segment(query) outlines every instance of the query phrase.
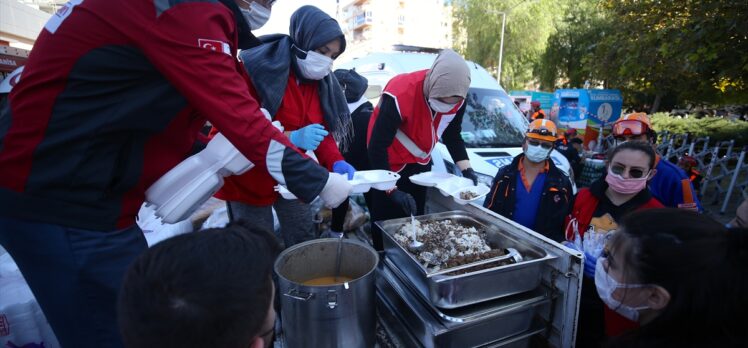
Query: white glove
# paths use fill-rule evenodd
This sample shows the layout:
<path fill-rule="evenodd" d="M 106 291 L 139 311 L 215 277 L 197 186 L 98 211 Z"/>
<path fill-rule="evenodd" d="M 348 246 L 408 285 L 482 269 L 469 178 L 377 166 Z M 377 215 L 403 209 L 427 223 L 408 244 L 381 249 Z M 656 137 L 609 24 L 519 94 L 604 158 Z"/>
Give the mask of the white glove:
<path fill-rule="evenodd" d="M 325 202 L 325 206 L 329 208 L 334 208 L 338 206 L 348 198 L 352 191 L 352 186 L 348 181 L 345 176 L 335 173 L 329 173 L 328 179 L 322 191 L 320 192 L 319 197 Z"/>

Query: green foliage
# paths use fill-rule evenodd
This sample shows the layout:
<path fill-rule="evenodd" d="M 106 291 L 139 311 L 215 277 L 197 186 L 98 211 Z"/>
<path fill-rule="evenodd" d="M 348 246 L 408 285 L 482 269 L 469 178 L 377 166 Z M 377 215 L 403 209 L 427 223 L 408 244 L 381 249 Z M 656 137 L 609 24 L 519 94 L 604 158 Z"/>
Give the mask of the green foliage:
<path fill-rule="evenodd" d="M 748 101 L 748 51 L 748 3 L 744 0 L 601 0 L 581 0 L 565 8 L 563 19 L 557 22 L 557 30 L 548 37 L 546 49 L 535 73 L 546 89 L 562 87 L 580 87 L 585 79 L 601 82 L 607 87 L 622 89 L 625 104 L 641 106 L 647 104 L 656 110 L 661 101 L 665 107 L 690 104 L 744 103 Z"/>
<path fill-rule="evenodd" d="M 549 36 L 546 49 L 542 55 L 540 63 L 535 67 L 535 75 L 538 76 L 543 90 L 553 90 L 559 88 L 581 88 L 586 80 L 590 79 L 594 73 L 590 69 L 590 58 L 594 53 L 596 47 L 607 31 L 604 29 L 607 23 L 597 1 L 589 0 L 582 0 L 577 2 L 572 6 L 566 6 L 563 16 L 556 24 L 557 31 Z"/>
<path fill-rule="evenodd" d="M 710 117 L 696 118 L 691 115 L 684 117 L 671 116 L 667 113 L 658 113 L 651 115 L 652 127 L 657 131 L 668 131 L 675 134 L 690 134 L 697 137 L 702 137 L 709 136 L 711 144 L 718 141 L 728 141 L 734 139 L 738 146 L 748 145 L 748 122 L 742 121 L 732 121 L 724 118 L 714 117 Z"/>
<path fill-rule="evenodd" d="M 562 5 L 568 1 L 542 0 L 453 0 L 455 21 L 454 25 L 455 37 L 460 38 L 467 44 L 456 49 L 467 58 L 477 62 L 493 72 L 497 70 L 500 44 L 502 16 L 499 12 L 507 13 L 506 19 L 502 68 L 502 86 L 506 89 L 521 89 L 529 82 L 535 79 L 533 73 L 545 48 L 548 36 L 555 31 L 554 20 L 562 13 Z"/>

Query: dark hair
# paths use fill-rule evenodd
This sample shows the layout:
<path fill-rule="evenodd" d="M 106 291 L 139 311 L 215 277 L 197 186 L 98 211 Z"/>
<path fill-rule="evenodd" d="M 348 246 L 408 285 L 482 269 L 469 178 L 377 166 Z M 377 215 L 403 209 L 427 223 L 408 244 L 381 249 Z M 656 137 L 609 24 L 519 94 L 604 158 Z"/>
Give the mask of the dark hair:
<path fill-rule="evenodd" d="M 621 221 L 621 228 L 612 238 L 609 245 L 611 252 L 624 252 L 624 282 L 660 285 L 671 295 L 671 300 L 657 317 L 630 334 L 613 342 L 613 346 L 663 347 L 678 346 L 695 346 L 707 343 L 714 346 L 735 346 L 739 343 L 746 343 L 748 338 L 745 323 L 745 314 L 748 310 L 746 277 L 748 266 L 748 229 L 728 229 L 722 224 L 706 216 L 680 209 L 667 208 L 638 211 L 628 215 Z"/>
<path fill-rule="evenodd" d="M 125 347 L 206 347 L 245 348 L 258 335 L 265 320 L 272 300 L 272 265 L 280 249 L 278 242 L 269 232 L 247 227 L 242 222 L 230 224 L 224 228 L 216 228 L 174 237 L 156 245 L 139 256 L 131 266 L 126 274 L 118 301 L 118 321 Z"/>
<path fill-rule="evenodd" d="M 656 158 L 656 154 L 652 148 L 651 144 L 647 143 L 643 141 L 627 141 L 616 146 L 609 150 L 607 154 L 607 162 L 611 162 L 614 157 L 618 153 L 623 150 L 627 150 L 640 151 L 646 154 L 649 158 L 649 165 L 650 169 L 654 169 L 655 165 Z"/>

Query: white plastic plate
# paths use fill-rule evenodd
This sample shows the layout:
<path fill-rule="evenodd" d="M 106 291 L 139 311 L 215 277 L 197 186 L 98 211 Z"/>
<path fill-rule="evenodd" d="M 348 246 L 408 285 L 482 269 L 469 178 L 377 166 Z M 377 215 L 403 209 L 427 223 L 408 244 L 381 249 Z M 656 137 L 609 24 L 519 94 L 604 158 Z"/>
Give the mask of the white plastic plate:
<path fill-rule="evenodd" d="M 437 187 L 444 196 L 449 196 L 457 190 L 468 187 L 473 186 L 473 181 L 470 179 L 459 177 L 453 175 L 451 178 L 442 181 L 435 186 Z"/>
<path fill-rule="evenodd" d="M 388 190 L 394 188 L 396 185 L 397 180 L 399 180 L 400 175 L 392 171 L 380 170 L 368 170 L 366 171 L 358 171 L 354 174 L 354 178 L 348 182 L 354 187 L 352 193 L 362 193 L 367 192 L 372 188 L 379 190 Z"/>
<path fill-rule="evenodd" d="M 363 193 L 367 192 L 372 188 L 379 190 L 388 190 L 395 187 L 400 175 L 394 172 L 383 170 L 370 170 L 366 171 L 358 171 L 354 174 L 354 178 L 348 182 L 352 185 L 352 194 Z M 284 198 L 290 200 L 298 198 L 285 187 L 281 185 L 276 185 L 274 189 Z"/>
<path fill-rule="evenodd" d="M 428 171 L 430 172 L 421 173 L 408 177 L 412 182 L 418 185 L 430 187 L 436 186 L 440 183 L 445 181 L 457 177 L 454 175 L 449 173 Z"/>
<path fill-rule="evenodd" d="M 477 186 L 473 186 L 471 181 L 470 186 L 460 188 L 454 191 L 450 194 L 454 199 L 458 203 L 464 205 L 470 202 L 481 200 L 490 192 L 490 188 L 488 186 L 479 183 Z M 461 198 L 460 194 L 466 191 L 472 192 L 478 196 L 471 199 L 467 200 Z"/>

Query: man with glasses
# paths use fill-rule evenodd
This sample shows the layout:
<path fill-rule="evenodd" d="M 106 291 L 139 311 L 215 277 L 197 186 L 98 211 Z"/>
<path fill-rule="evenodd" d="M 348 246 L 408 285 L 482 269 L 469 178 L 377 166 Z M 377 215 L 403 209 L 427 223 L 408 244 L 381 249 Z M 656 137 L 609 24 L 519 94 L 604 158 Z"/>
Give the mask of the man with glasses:
<path fill-rule="evenodd" d="M 523 146 L 523 153 L 515 157 L 511 164 L 500 169 L 494 180 L 490 193 L 484 203 L 485 207 L 522 225 L 557 241 L 563 240 L 563 222 L 571 207 L 572 191 L 571 181 L 550 159 L 550 154 L 553 150 L 557 135 L 556 125 L 551 120 L 539 119 L 530 123 Z"/>
<path fill-rule="evenodd" d="M 211 229 L 178 236 L 159 243 L 139 256 L 127 272 L 119 298 L 118 309 L 119 326 L 125 346 L 129 348 L 152 347 L 168 348 L 229 347 L 266 348 L 272 344 L 276 313 L 274 307 L 275 288 L 271 277 L 273 263 L 280 249 L 279 243 L 269 232 L 252 228 L 240 222 L 234 222 L 223 228 Z"/>
<path fill-rule="evenodd" d="M 701 212 L 703 211 L 692 183 L 686 173 L 676 165 L 666 160 L 662 160 L 661 156 L 657 155 L 655 162 L 656 175 L 648 184 L 652 195 L 665 206 L 691 210 Z M 649 117 L 644 113 L 634 113 L 623 116 L 613 124 L 612 134 L 616 140 L 616 145 L 629 141 L 641 141 L 648 142 L 656 152 L 656 134 L 652 127 Z"/>

